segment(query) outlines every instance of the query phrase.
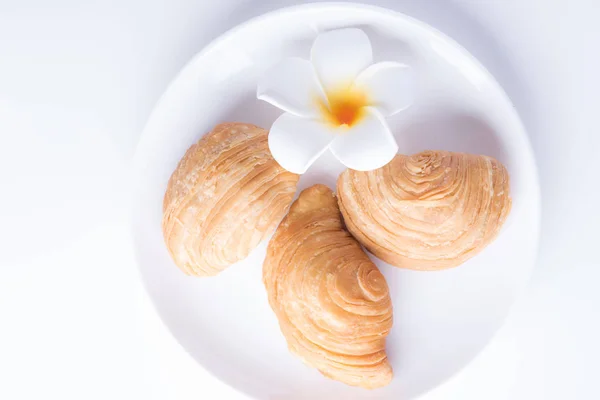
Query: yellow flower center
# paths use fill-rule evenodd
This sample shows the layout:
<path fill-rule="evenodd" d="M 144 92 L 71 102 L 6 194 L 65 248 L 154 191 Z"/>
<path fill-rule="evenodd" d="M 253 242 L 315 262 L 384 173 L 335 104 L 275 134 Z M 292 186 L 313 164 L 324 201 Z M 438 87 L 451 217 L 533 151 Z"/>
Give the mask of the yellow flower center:
<path fill-rule="evenodd" d="M 365 112 L 364 106 L 367 106 L 367 97 L 364 92 L 351 87 L 344 87 L 339 90 L 332 91 L 326 94 L 329 102 L 329 106 L 321 100 L 318 100 L 318 104 L 325 120 L 337 127 L 342 126 L 350 127 L 354 125 L 364 116 Z"/>

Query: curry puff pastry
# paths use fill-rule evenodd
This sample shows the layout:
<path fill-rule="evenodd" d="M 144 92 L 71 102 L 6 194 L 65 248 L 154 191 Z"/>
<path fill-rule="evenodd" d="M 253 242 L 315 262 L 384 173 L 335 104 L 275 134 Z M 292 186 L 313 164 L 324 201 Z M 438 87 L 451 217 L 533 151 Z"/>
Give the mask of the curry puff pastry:
<path fill-rule="evenodd" d="M 356 241 L 343 227 L 340 213 L 334 193 L 324 185 L 315 185 L 303 191 L 295 202 L 270 241 L 263 270 L 263 278 L 268 294 L 269 302 L 279 321 L 281 330 L 287 341 L 289 349 L 305 363 L 319 370 L 323 375 L 350 385 L 372 388 L 380 387 L 389 383 L 392 377 L 392 369 L 385 353 L 385 340 L 392 326 L 392 307 L 387 284 L 384 277 Z"/>
<path fill-rule="evenodd" d="M 182 271 L 190 275 L 205 276 L 216 275 L 231 264 L 243 259 L 265 238 L 273 232 L 287 211 L 295 193 L 299 176 L 283 169 L 273 158 L 268 150 L 267 131 L 250 124 L 234 123 L 225 123 L 219 125 L 189 148 L 170 178 L 164 198 L 162 227 L 165 241 L 172 258 Z"/>
<path fill-rule="evenodd" d="M 379 258 L 398 267 L 422 270 L 436 270 L 458 266 L 479 252 L 497 236 L 511 208 L 511 199 L 509 193 L 509 176 L 504 166 L 492 157 L 442 151 L 427 151 L 410 156 L 398 155 L 387 165 L 379 169 L 367 172 L 347 170 L 339 177 L 337 185 L 339 205 L 348 229 L 358 241 Z"/>

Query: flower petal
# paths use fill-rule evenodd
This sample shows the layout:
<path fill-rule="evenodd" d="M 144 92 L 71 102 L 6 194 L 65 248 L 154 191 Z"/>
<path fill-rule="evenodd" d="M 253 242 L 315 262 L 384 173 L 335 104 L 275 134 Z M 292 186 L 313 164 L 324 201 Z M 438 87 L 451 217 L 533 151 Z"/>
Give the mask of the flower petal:
<path fill-rule="evenodd" d="M 324 93 L 312 64 L 307 60 L 296 58 L 286 58 L 274 66 L 267 70 L 259 82 L 257 90 L 257 97 L 283 110 L 299 116 L 310 117 L 318 116 L 319 110 L 317 106 L 320 100 L 326 102 L 326 97 Z"/>
<path fill-rule="evenodd" d="M 367 93 L 369 104 L 377 108 L 383 115 L 388 116 L 392 115 L 410 106 L 414 98 L 415 92 L 415 77 L 412 69 L 406 65 L 394 62 L 381 62 L 370 66 L 359 75 L 355 81 L 355 87 L 361 88 Z"/>
<path fill-rule="evenodd" d="M 330 149 L 335 156 L 339 160 L 347 167 L 359 171 L 367 171 L 379 168 L 385 165 L 393 159 L 398 150 L 398 146 L 385 120 L 379 111 L 372 107 L 367 107 L 365 116 L 355 125 L 350 128 L 346 131 L 339 134 L 331 144 Z"/>
<path fill-rule="evenodd" d="M 285 113 L 274 122 L 271 128 L 268 138 L 269 148 L 274 158 L 282 167 L 291 172 L 301 174 L 305 172 L 308 168 L 329 146 L 333 139 L 335 139 L 333 128 L 325 123 L 318 120 L 299 117 L 289 113 Z"/>
<path fill-rule="evenodd" d="M 371 44 L 368 37 L 362 30 L 354 28 L 347 28 L 325 32 L 319 35 L 313 44 L 311 51 L 311 60 L 322 85 L 326 92 L 339 89 L 343 87 L 351 85 L 353 81 L 358 75 L 362 71 L 372 63 L 372 51 Z"/>

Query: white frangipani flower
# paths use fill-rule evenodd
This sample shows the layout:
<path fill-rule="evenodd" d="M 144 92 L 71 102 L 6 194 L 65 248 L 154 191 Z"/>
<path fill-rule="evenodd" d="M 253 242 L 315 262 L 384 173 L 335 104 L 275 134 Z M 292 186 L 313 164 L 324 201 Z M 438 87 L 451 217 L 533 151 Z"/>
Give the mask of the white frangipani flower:
<path fill-rule="evenodd" d="M 394 62 L 382 62 L 373 64 L 371 42 L 361 29 L 347 28 L 321 33 L 313 43 L 310 61 L 299 58 L 287 58 L 268 70 L 260 81 L 257 90 L 257 97 L 270 103 L 285 111 L 272 125 L 269 135 L 269 147 L 273 156 L 279 164 L 289 171 L 301 174 L 326 150 L 330 149 L 336 158 L 349 168 L 364 171 L 379 168 L 391 161 L 398 151 L 398 147 L 384 118 L 392 115 L 408 107 L 412 101 L 414 89 L 414 79 L 408 66 Z"/>

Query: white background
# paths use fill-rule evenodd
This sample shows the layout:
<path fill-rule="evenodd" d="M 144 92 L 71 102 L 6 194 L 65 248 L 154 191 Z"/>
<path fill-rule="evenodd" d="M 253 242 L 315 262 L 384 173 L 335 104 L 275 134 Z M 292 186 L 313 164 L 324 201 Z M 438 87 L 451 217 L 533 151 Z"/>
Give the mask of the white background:
<path fill-rule="evenodd" d="M 296 3 L 292 1 L 213 0 L 87 0 L 0 0 L 0 399 L 41 399 L 55 395 L 65 399 L 147 398 L 154 399 L 245 398 L 211 377 L 186 354 L 160 322 L 139 282 L 128 231 L 129 169 L 137 140 L 154 103 L 175 74 L 187 60 L 218 34 L 255 15 Z M 540 173 L 543 207 L 540 252 L 534 278 L 501 331 L 479 357 L 452 380 L 427 395 L 423 399 L 600 399 L 600 387 L 597 383 L 600 341 L 600 232 L 600 174 L 596 163 L 600 163 L 600 1 L 552 0 L 457 1 L 445 0 L 377 0 L 364 2 L 399 10 L 433 25 L 462 44 L 490 69 L 514 102 L 530 134 Z"/>

